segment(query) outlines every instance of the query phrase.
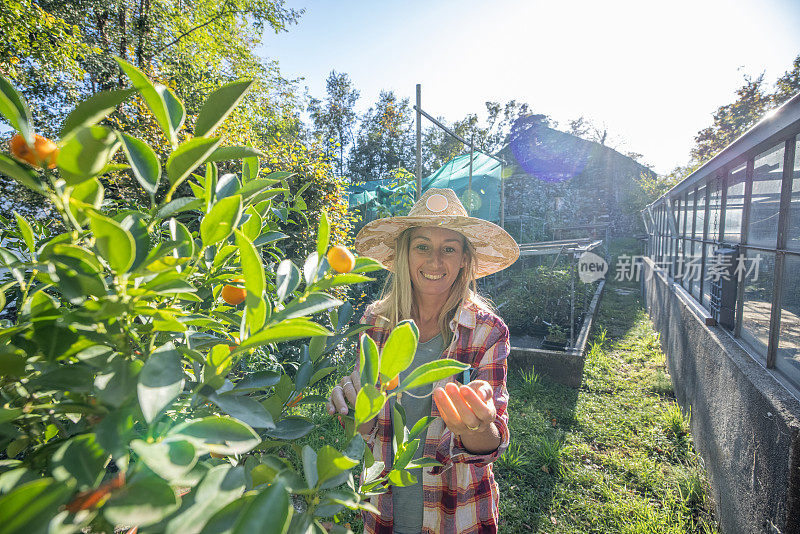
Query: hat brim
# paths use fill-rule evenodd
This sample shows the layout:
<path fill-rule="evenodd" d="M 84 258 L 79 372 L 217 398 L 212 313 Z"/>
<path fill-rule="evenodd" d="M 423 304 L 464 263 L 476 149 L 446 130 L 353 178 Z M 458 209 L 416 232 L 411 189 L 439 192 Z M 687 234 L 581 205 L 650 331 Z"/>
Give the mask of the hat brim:
<path fill-rule="evenodd" d="M 403 216 L 378 219 L 367 224 L 358 232 L 354 245 L 359 255 L 371 257 L 382 262 L 389 270 L 393 270 L 396 238 L 405 230 L 414 227 L 441 227 L 456 231 L 464 235 L 470 242 L 476 251 L 475 266 L 475 278 L 480 278 L 502 270 L 514 263 L 519 258 L 519 247 L 515 240 L 501 227 L 486 220 L 472 217 L 455 215 L 443 215 L 434 217 L 426 216 L 421 217 Z"/>

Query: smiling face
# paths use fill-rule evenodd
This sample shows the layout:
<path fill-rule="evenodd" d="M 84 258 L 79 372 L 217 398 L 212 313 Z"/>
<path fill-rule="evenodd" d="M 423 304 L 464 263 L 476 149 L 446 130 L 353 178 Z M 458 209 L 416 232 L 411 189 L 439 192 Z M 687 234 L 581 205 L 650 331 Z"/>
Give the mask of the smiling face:
<path fill-rule="evenodd" d="M 467 266 L 467 256 L 464 249 L 465 245 L 465 238 L 456 231 L 435 227 L 419 227 L 413 229 L 410 238 L 408 258 L 410 276 L 414 292 L 419 295 L 440 296 L 447 296 L 461 269 Z"/>

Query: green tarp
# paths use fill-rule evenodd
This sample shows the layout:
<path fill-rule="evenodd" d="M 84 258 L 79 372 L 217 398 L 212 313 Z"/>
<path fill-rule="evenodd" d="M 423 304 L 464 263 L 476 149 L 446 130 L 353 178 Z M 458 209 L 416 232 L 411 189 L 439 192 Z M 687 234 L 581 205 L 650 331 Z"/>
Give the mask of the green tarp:
<path fill-rule="evenodd" d="M 448 162 L 434 173 L 421 181 L 423 192 L 430 188 L 452 188 L 473 216 L 496 222 L 500 220 L 500 188 L 502 168 L 500 162 L 486 155 L 474 153 L 472 164 L 472 194 L 469 194 L 469 170 L 470 158 L 469 154 L 456 157 Z M 380 217 L 395 215 L 405 215 L 413 202 L 416 186 L 414 179 L 385 179 L 365 182 L 348 188 L 350 208 L 361 210 L 365 222 Z"/>

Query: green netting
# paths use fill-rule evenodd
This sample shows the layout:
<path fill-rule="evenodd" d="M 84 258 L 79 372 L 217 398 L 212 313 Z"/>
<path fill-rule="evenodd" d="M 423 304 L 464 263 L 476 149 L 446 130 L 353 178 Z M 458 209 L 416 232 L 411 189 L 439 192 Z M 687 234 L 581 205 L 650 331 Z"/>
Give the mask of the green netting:
<path fill-rule="evenodd" d="M 434 173 L 421 181 L 423 192 L 430 188 L 449 188 L 454 190 L 472 216 L 496 222 L 500 219 L 500 202 L 501 164 L 497 160 L 476 152 L 473 157 L 472 194 L 469 194 L 469 170 L 470 158 L 469 154 L 452 159 Z M 405 215 L 412 205 L 416 186 L 414 179 L 393 178 L 382 180 L 375 180 L 348 187 L 350 209 L 360 209 L 365 216 L 364 223 L 374 218 L 395 215 Z"/>
<path fill-rule="evenodd" d="M 470 158 L 469 154 L 457 157 L 451 160 L 433 174 L 422 181 L 423 191 L 432 188 L 449 188 L 454 190 L 472 216 L 499 223 L 500 217 L 500 190 L 502 166 L 500 162 L 488 156 L 476 152 L 473 157 L 472 184 L 472 194 L 468 194 L 469 184 L 469 170 Z"/>

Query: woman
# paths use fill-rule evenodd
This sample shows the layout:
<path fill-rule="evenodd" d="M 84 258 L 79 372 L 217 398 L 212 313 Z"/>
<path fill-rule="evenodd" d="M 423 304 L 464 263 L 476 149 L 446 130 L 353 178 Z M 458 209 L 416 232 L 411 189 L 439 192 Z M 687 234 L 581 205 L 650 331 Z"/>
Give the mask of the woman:
<path fill-rule="evenodd" d="M 365 533 L 463 534 L 497 532 L 499 493 L 490 464 L 503 453 L 509 442 L 507 420 L 506 359 L 509 349 L 508 328 L 475 292 L 475 279 L 506 268 L 519 257 L 519 247 L 504 230 L 488 221 L 470 217 L 451 189 L 431 189 L 413 206 L 408 216 L 380 219 L 367 224 L 357 235 L 355 246 L 360 254 L 380 260 L 393 272 L 382 299 L 369 306 L 361 322 L 372 325 L 368 333 L 381 348 L 393 327 L 402 320 L 413 319 L 419 329 L 420 342 L 412 365 L 399 379 L 421 364 L 439 358 L 452 358 L 472 365 L 461 377 L 462 386 L 449 379 L 396 396 L 406 413 L 406 426 L 411 428 L 418 418 L 429 415 L 435 418 L 421 438 L 416 458 L 422 456 L 438 460 L 442 467 L 422 468 L 416 484 L 404 487 L 392 486 L 389 492 L 370 499 L 381 514 L 364 513 Z M 382 461 L 390 469 L 394 455 L 392 448 L 392 408 L 388 402 L 379 415 L 359 428 L 373 452 L 376 461 Z M 347 413 L 347 404 L 353 405 L 361 384 L 358 369 L 333 388 L 327 407 L 330 414 Z"/>

